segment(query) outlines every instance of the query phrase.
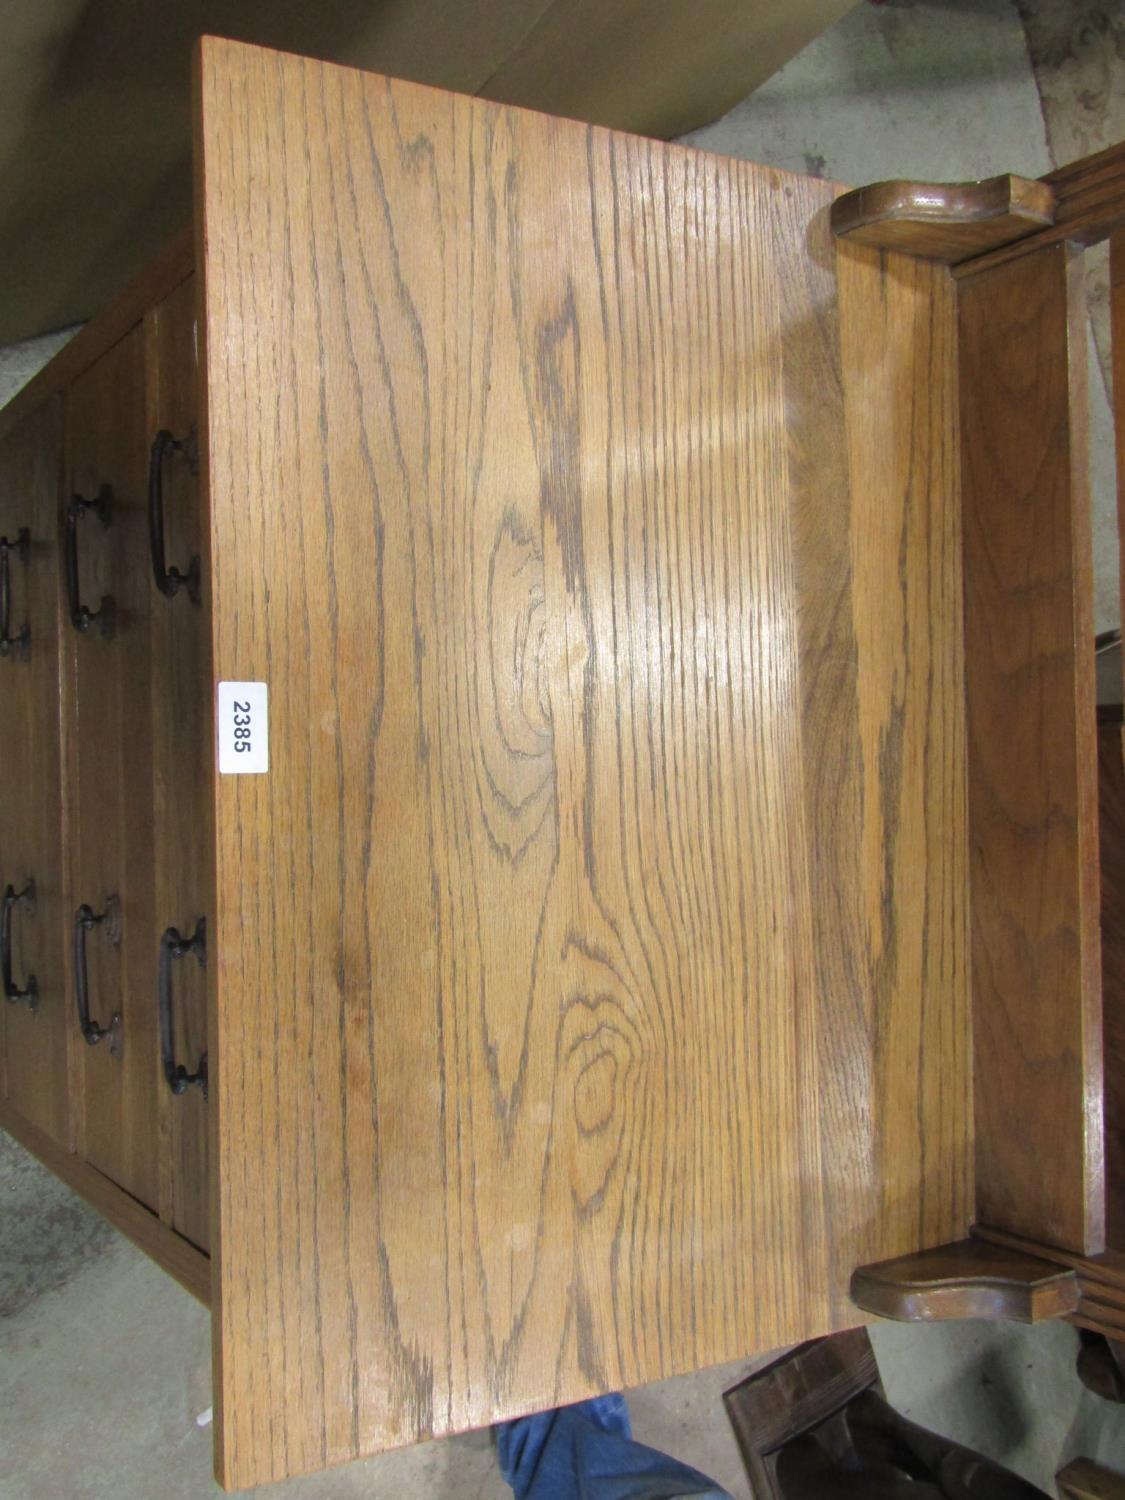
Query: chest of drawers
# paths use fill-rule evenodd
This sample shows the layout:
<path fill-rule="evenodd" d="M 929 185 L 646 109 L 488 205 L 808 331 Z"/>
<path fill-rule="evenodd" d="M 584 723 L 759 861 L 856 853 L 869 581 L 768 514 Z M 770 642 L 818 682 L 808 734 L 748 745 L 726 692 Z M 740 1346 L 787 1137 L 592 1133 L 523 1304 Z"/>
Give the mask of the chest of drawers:
<path fill-rule="evenodd" d="M 162 1022 L 154 979 L 163 924 L 192 934 L 209 906 L 206 788 L 210 711 L 208 622 L 201 595 L 191 587 L 175 600 L 154 590 L 149 519 L 167 516 L 163 545 L 200 557 L 202 526 L 198 483 L 196 313 L 191 244 L 185 236 L 107 315 L 90 326 L 8 411 L 0 456 L 4 534 L 20 543 L 4 560 L 9 646 L 3 757 L 13 776 L 3 806 L 5 978 L 5 1102 L 26 1124 L 119 1190 L 121 1209 L 158 1235 L 196 1290 L 205 1288 L 209 1236 L 206 1102 L 200 1086 L 166 1109 L 162 1055 L 172 1070 L 207 1051 L 204 967 L 164 958 L 166 1011 Z M 179 431 L 186 446 L 166 452 L 152 434 Z"/>
<path fill-rule="evenodd" d="M 197 78 L 196 221 L 0 416 L 0 529 L 5 545 L 2 866 L 6 957 L 1 1121 L 206 1302 L 214 1320 L 217 1473 L 232 1489 L 802 1339 L 856 1321 L 846 1290 L 852 1267 L 961 1237 L 975 1217 L 956 287 L 945 265 L 831 241 L 832 185 L 231 43 L 204 41 Z"/>

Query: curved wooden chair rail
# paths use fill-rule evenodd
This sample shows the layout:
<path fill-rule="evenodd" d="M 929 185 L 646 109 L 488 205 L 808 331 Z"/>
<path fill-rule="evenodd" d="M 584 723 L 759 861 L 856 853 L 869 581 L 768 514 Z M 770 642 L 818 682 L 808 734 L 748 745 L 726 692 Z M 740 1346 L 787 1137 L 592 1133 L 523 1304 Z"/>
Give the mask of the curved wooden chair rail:
<path fill-rule="evenodd" d="M 976 1318 L 1034 1323 L 1075 1313 L 1080 1295 L 1075 1271 L 1032 1256 L 974 1239 L 963 1241 L 856 1269 L 849 1288 L 853 1302 L 867 1312 L 898 1321 L 933 1321 L 961 1318 Z"/>
<path fill-rule="evenodd" d="M 837 237 L 885 249 L 898 250 L 953 265 L 1054 225 L 1056 194 L 1048 183 L 1008 174 L 978 182 L 933 184 L 902 180 L 881 182 L 854 190 L 835 200 L 831 210 L 831 226 Z"/>

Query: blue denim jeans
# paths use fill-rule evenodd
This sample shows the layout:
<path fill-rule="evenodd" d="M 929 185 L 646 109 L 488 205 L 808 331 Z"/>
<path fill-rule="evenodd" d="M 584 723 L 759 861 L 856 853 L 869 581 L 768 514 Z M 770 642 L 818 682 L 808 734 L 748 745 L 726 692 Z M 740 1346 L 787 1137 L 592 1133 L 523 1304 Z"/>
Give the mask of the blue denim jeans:
<path fill-rule="evenodd" d="M 672 1500 L 676 1497 L 705 1497 L 709 1500 L 730 1500 L 729 1494 L 701 1473 L 632 1439 L 628 1409 L 623 1395 L 615 1394 L 496 1425 L 495 1431 L 500 1469 L 518 1500 Z"/>

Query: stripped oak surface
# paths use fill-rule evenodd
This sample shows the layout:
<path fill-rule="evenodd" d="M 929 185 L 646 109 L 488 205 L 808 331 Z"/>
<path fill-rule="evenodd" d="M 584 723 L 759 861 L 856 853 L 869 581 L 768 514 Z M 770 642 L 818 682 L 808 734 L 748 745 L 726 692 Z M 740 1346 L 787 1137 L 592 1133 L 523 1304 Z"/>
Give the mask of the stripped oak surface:
<path fill-rule="evenodd" d="M 1090 513 L 1087 474 L 1085 317 L 1079 254 L 1060 244 L 971 278 L 959 286 L 964 510 L 965 623 L 976 1108 L 977 1207 L 980 1223 L 1063 1249 L 1092 1255 L 1105 1247 L 1097 801 Z"/>
<path fill-rule="evenodd" d="M 850 246 L 835 255 L 827 222 L 832 185 L 234 44 L 202 44 L 196 151 L 215 677 L 270 684 L 270 772 L 216 778 L 216 910 L 212 970 L 216 1443 L 220 1477 L 236 1487 L 798 1340 L 854 1321 L 846 1284 L 853 1266 L 963 1235 L 972 1205 L 954 299 L 943 269 Z"/>

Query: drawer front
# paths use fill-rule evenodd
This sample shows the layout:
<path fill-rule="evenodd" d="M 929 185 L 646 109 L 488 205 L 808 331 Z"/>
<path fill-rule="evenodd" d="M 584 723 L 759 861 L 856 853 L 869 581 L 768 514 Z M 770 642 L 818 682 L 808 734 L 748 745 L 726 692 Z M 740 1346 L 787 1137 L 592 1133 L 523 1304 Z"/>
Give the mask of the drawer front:
<path fill-rule="evenodd" d="M 102 506 L 63 523 L 64 544 L 71 552 L 67 634 L 72 690 L 69 708 L 70 763 L 73 797 L 70 837 L 72 904 L 86 909 L 91 922 L 81 930 L 72 912 L 74 986 L 84 971 L 90 1026 L 108 1033 L 94 1044 L 79 1047 L 81 1104 L 78 1146 L 88 1161 L 153 1210 L 159 1206 L 159 1052 L 154 977 L 156 915 L 152 873 L 153 847 L 150 606 L 145 459 L 144 340 L 138 325 L 71 385 L 68 420 L 68 494 Z"/>
<path fill-rule="evenodd" d="M 151 604 L 155 934 L 152 952 L 156 964 L 160 938 L 171 927 L 186 940 L 202 930 L 204 944 L 209 902 L 209 832 L 210 692 L 209 639 L 197 455 L 198 385 L 195 327 L 195 280 L 191 276 L 152 309 L 146 321 L 149 405 L 150 499 L 164 543 L 148 572 Z M 176 1230 L 201 1248 L 208 1248 L 208 1104 L 202 1087 L 177 1081 L 174 1093 L 167 1069 L 198 1076 L 207 1047 L 206 951 L 202 944 L 176 961 L 166 960 L 168 1012 L 161 1069 L 162 1111 L 168 1148 L 162 1162 L 161 1215 Z"/>
<path fill-rule="evenodd" d="M 58 698 L 58 613 L 59 591 L 58 511 L 61 471 L 61 403 L 54 398 L 33 412 L 0 443 L 0 534 L 8 544 L 0 561 L 0 636 L 0 765 L 5 785 L 0 807 L 0 890 L 4 891 L 5 995 L 0 1021 L 5 1059 L 5 1098 L 21 1115 L 61 1145 L 67 1145 L 66 990 L 63 957 L 62 824 Z"/>

